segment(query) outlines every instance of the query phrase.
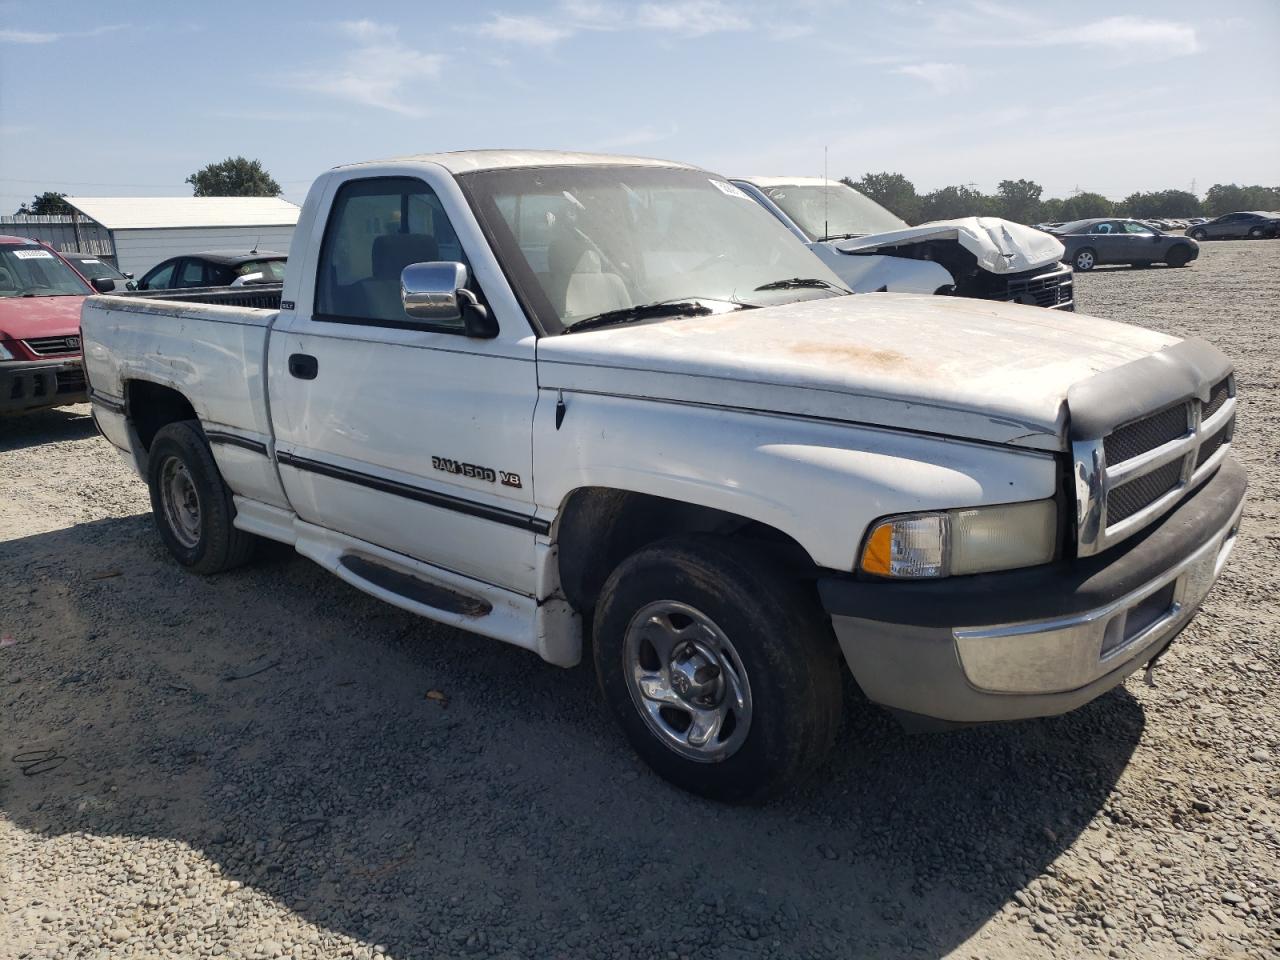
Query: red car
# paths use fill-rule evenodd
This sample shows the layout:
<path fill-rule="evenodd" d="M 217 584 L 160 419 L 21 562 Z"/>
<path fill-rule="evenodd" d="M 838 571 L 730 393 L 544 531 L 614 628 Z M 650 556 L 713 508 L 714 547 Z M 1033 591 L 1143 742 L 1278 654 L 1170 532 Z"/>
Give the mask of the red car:
<path fill-rule="evenodd" d="M 82 363 L 79 322 L 81 305 L 86 297 L 96 292 L 95 288 L 46 245 L 24 238 L 0 235 L 0 414 L 11 414 L 87 401 L 87 385 Z"/>

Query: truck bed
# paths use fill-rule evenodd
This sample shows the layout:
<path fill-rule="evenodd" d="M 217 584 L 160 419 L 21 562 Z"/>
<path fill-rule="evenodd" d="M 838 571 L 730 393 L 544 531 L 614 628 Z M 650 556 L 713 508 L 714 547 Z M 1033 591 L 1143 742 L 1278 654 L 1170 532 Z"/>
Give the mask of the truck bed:
<path fill-rule="evenodd" d="M 140 291 L 120 292 L 117 296 L 174 302 L 212 304 L 226 306 L 249 307 L 275 310 L 279 308 L 283 284 L 256 284 L 240 287 L 214 287 L 188 288 L 176 290 Z"/>
<path fill-rule="evenodd" d="M 164 396 L 166 386 L 186 398 L 207 434 L 218 433 L 266 447 L 272 438 L 266 395 L 265 359 L 269 331 L 279 312 L 273 308 L 209 302 L 210 297 L 223 301 L 237 296 L 279 301 L 279 286 L 270 291 L 255 287 L 181 291 L 164 298 L 155 295 L 95 296 L 86 300 L 80 317 L 86 370 L 96 418 L 105 437 L 123 451 L 137 453 L 125 416 L 126 408 L 138 431 L 146 433 L 147 406 L 174 401 Z M 135 381 L 147 381 L 135 390 Z"/>

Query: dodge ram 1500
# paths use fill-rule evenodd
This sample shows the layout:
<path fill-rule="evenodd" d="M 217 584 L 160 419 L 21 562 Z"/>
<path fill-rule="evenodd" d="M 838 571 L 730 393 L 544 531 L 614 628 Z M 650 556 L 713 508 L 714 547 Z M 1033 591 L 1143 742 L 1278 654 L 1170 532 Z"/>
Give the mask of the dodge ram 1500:
<path fill-rule="evenodd" d="M 90 297 L 81 318 L 94 413 L 103 434 L 148 483 L 158 532 L 179 564 L 208 575 L 246 561 L 258 536 L 286 543 L 350 584 L 412 612 L 529 649 L 551 664 L 575 665 L 588 642 L 602 694 L 631 744 L 657 772 L 688 789 L 727 800 L 775 794 L 818 765 L 841 725 L 846 667 L 864 695 L 910 721 L 979 722 L 1058 714 L 1088 702 L 1158 655 L 1193 616 L 1232 551 L 1246 483 L 1230 452 L 1237 405 L 1231 363 L 1211 346 L 1105 320 L 989 301 L 893 293 L 853 295 L 792 233 L 723 177 L 683 164 L 612 156 L 488 150 L 340 166 L 317 179 L 300 216 L 275 309 L 121 296 Z"/>

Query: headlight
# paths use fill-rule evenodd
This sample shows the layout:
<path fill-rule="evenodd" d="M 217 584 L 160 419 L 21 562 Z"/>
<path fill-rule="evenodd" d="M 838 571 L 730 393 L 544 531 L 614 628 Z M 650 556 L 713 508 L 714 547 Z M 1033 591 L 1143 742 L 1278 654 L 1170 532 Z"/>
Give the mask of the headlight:
<path fill-rule="evenodd" d="M 15 355 L 11 350 L 7 348 L 4 342 L 0 340 L 0 361 L 13 360 L 15 359 Z"/>
<path fill-rule="evenodd" d="M 1057 509 L 1053 499 L 1030 502 L 907 515 L 884 519 L 872 527 L 862 551 L 860 569 L 870 574 L 903 579 L 933 578 L 1011 569 L 1052 562 L 1056 553 Z"/>

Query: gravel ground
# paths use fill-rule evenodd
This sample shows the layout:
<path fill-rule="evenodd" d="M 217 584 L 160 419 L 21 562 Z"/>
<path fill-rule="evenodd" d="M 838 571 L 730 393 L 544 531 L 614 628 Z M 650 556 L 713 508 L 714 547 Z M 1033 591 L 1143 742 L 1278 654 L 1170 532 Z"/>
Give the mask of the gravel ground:
<path fill-rule="evenodd" d="M 1280 555 L 1280 382 L 1275 366 L 1280 308 L 1280 242 L 1207 244 L 1202 259 L 1186 269 L 1103 269 L 1077 278 L 1082 310 L 1214 341 L 1237 361 L 1242 398 L 1237 449 L 1251 471 L 1251 496 L 1239 548 L 1204 610 L 1162 662 L 1152 689 L 1139 677 L 1068 717 L 910 737 L 873 707 L 854 706 L 827 776 L 765 809 L 734 809 L 685 796 L 647 773 L 608 720 L 588 669 L 558 670 L 517 649 L 428 623 L 360 594 L 289 551 L 275 550 L 252 566 L 208 581 L 179 571 L 154 535 L 144 488 L 95 434 L 83 406 L 0 424 L 0 875 L 0 955 L 7 957 L 615 957 L 694 958 L 904 956 L 1276 957 L 1280 950 L 1280 794 L 1275 633 Z"/>

